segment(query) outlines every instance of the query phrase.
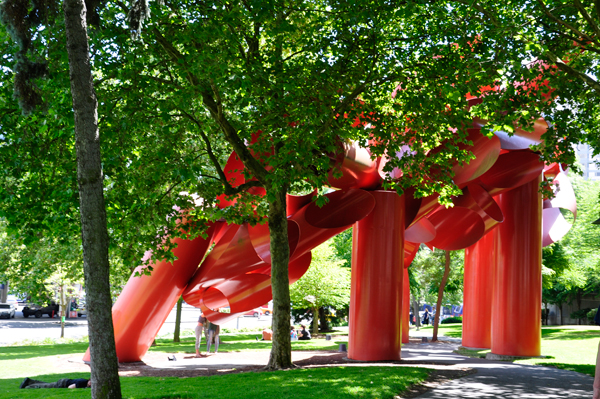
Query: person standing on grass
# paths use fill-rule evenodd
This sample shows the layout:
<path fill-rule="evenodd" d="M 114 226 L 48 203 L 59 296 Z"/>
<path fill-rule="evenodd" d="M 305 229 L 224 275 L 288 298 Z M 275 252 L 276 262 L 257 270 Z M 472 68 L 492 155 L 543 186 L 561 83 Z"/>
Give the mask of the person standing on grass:
<path fill-rule="evenodd" d="M 213 323 L 207 320 L 208 324 L 207 355 L 210 353 L 211 344 L 212 344 L 214 340 L 215 346 L 215 355 L 218 351 L 219 343 L 219 340 L 220 326 Z"/>
<path fill-rule="evenodd" d="M 200 349 L 201 339 L 202 334 L 207 320 L 206 319 L 203 315 L 202 311 L 198 320 L 197 326 L 195 328 L 195 335 L 196 339 L 195 344 L 196 358 L 201 357 Z"/>

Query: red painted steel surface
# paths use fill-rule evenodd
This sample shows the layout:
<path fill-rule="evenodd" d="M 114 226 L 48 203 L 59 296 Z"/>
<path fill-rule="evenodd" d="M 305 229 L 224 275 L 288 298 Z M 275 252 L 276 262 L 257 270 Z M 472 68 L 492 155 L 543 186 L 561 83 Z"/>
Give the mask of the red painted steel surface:
<path fill-rule="evenodd" d="M 476 243 L 465 250 L 463 311 L 462 346 L 473 348 L 491 348 L 491 317 L 495 309 L 492 305 L 493 283 L 496 259 L 495 238 L 496 230 L 492 230 Z"/>
<path fill-rule="evenodd" d="M 489 138 L 481 134 L 480 129 L 468 129 L 469 134 L 467 138 L 474 144 L 470 146 L 462 144 L 458 147 L 472 152 L 475 158 L 468 163 L 461 165 L 457 163 L 453 168 L 455 174 L 454 179 L 455 184 L 461 187 L 465 186 L 468 182 L 472 181 L 483 174 L 493 166 L 500 154 L 500 140 L 495 136 Z"/>
<path fill-rule="evenodd" d="M 112 310 L 117 356 L 120 362 L 138 362 L 150 346 L 159 330 L 183 291 L 211 244 L 214 236 L 223 225 L 218 221 L 208 230 L 206 239 L 199 237 L 193 240 L 175 239 L 178 245 L 173 252 L 177 259 L 172 264 L 164 261 L 154 263 L 152 275 L 139 277 L 132 276 L 120 295 Z M 89 350 L 84 359 L 89 361 Z"/>
<path fill-rule="evenodd" d="M 298 244 L 294 252 L 290 254 L 290 259 L 303 254 L 335 235 L 347 229 L 356 222 L 363 218 L 370 213 L 375 205 L 375 201 L 371 193 L 366 191 L 350 189 L 352 190 L 338 191 L 326 195 L 330 200 L 326 205 L 320 208 L 314 203 L 307 205 L 291 217 L 292 220 L 299 224 L 300 236 Z"/>
<path fill-rule="evenodd" d="M 505 191 L 522 185 L 531 181 L 539 176 L 543 169 L 543 164 L 539 159 L 538 155 L 529 150 L 524 150 L 520 151 L 512 151 L 501 154 L 494 166 L 478 179 L 482 186 L 493 196 Z"/>
<path fill-rule="evenodd" d="M 183 294 L 186 302 L 202 309 L 208 319 L 218 324 L 236 317 L 243 312 L 262 305 L 272 299 L 271 288 L 270 246 L 268 224 L 251 227 L 247 225 L 229 225 L 225 227 L 226 231 L 191 279 Z M 335 235 L 345 230 L 369 213 L 376 203 L 371 193 L 361 190 L 351 189 L 333 192 L 327 195 L 330 202 L 320 209 L 314 202 L 309 202 L 292 215 L 288 221 L 288 234 L 290 250 L 289 277 L 291 284 L 301 277 L 310 265 L 310 250 Z M 219 308 L 230 307 L 230 313 L 220 313 Z"/>
<path fill-rule="evenodd" d="M 524 185 L 500 195 L 498 201 L 505 217 L 504 222 L 498 226 L 497 238 L 497 264 L 494 281 L 494 290 L 492 306 L 492 335 L 491 350 L 494 354 L 513 356 L 539 356 L 541 352 L 541 227 L 542 203 L 539 191 L 541 176 Z"/>
<path fill-rule="evenodd" d="M 402 330 L 401 326 L 402 310 L 403 257 L 404 225 L 404 198 L 394 192 L 384 191 L 371 192 L 377 202 L 373 211 L 355 225 L 353 240 L 351 299 L 350 308 L 348 357 L 357 360 L 399 360 L 401 355 Z"/>
<path fill-rule="evenodd" d="M 402 343 L 409 343 L 409 335 L 410 319 L 409 321 L 410 313 L 410 284 L 408 274 L 408 268 L 405 266 L 403 274 L 403 286 L 402 290 L 403 294 L 402 302 Z"/>
<path fill-rule="evenodd" d="M 476 258 L 475 251 L 486 239 L 474 244 L 504 219 L 503 212 L 514 213 L 521 205 L 509 199 L 525 187 L 533 187 L 544 166 L 537 155 L 528 149 L 528 143 L 538 143 L 547 126 L 541 119 L 531 133 L 518 128 L 515 136 L 511 137 L 501 132 L 489 139 L 480 134 L 480 128 L 484 122 L 476 120 L 468 133 L 473 146 L 463 146 L 477 157 L 467 165 L 453 165 L 456 184 L 465 189 L 462 195 L 454 199 L 454 207 L 446 209 L 438 204 L 437 196 L 414 198 L 414 187 L 401 198 L 395 192 L 373 191 L 381 188 L 383 176 L 401 180 L 403 172 L 397 169 L 388 174 L 383 172 L 385 161 L 371 158 L 369 151 L 354 144 L 341 145 L 343 151 L 331 157 L 337 164 L 330 174 L 330 185 L 343 190 L 328 194 L 330 202 L 321 209 L 312 202 L 314 193 L 304 196 L 288 196 L 288 230 L 290 250 L 289 278 L 291 283 L 300 278 L 309 268 L 312 248 L 356 223 L 353 254 L 359 265 L 353 267 L 349 356 L 361 360 L 392 360 L 400 358 L 401 327 L 403 270 L 411 264 L 421 242 L 442 249 L 460 249 L 474 245 L 467 256 Z M 120 361 L 136 361 L 143 355 L 181 292 L 187 302 L 201 308 L 211 321 L 222 323 L 271 299 L 270 279 L 271 265 L 268 225 L 248 226 L 216 224 L 207 240 L 182 241 L 176 252 L 178 269 L 157 263 L 151 279 L 130 280 L 114 309 L 115 329 Z M 557 208 L 576 210 L 570 185 L 558 166 L 548 167 L 548 175 L 556 176 L 557 197 L 544 205 L 544 244 L 561 238 L 569 227 Z M 540 218 L 527 222 L 524 228 L 515 221 L 502 223 L 502 238 L 497 244 L 503 267 L 496 277 L 512 282 L 510 273 L 516 273 L 514 265 L 531 255 L 516 242 L 525 239 L 541 222 Z M 517 290 L 501 282 L 504 303 L 492 308 L 492 313 L 513 312 L 515 298 L 537 294 L 537 286 L 529 280 Z M 237 187 L 246 181 L 243 164 L 233 152 L 224 170 L 231 184 Z M 464 302 L 481 302 L 490 291 L 470 290 Z M 221 195 L 218 199 L 220 208 L 234 204 L 238 198 Z M 474 271 L 465 280 L 481 281 L 488 278 L 483 271 Z M 213 241 L 217 243 L 199 268 L 196 267 Z M 466 334 L 487 334 L 469 326 L 466 320 Z M 152 311 L 136 317 L 140 303 Z M 507 343 L 504 347 L 518 347 L 511 339 L 496 340 Z M 265 189 L 253 188 L 250 193 L 262 197 Z M 396 156 L 410 155 L 411 149 L 405 146 Z M 492 196 L 503 197 L 502 212 Z M 496 336 L 510 336 L 509 332 L 498 328 Z M 377 331 L 377 343 L 373 346 L 372 331 Z M 228 306 L 231 313 L 220 313 L 219 309 Z M 518 217 L 527 218 L 525 210 L 521 209 Z M 470 99 L 471 106 L 481 99 Z M 527 337 L 527 348 L 534 346 Z"/>
<path fill-rule="evenodd" d="M 358 188 L 367 189 L 375 189 L 381 186 L 382 180 L 378 170 L 379 164 L 379 159 L 372 160 L 369 151 L 365 148 L 360 148 L 356 142 L 342 146 L 344 151 L 340 151 L 336 164 L 332 169 L 329 175 L 329 182 L 332 187 L 336 187 L 342 189 Z M 334 177 L 334 175 L 341 174 L 341 177 Z"/>

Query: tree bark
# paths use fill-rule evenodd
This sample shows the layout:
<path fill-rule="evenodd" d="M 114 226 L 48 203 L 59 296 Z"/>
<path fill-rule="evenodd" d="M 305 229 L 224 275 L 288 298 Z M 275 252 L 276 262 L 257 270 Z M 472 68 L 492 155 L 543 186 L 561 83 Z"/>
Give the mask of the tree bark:
<path fill-rule="evenodd" d="M 329 323 L 327 319 L 327 313 L 325 308 L 321 306 L 318 310 L 319 317 L 320 331 L 325 332 L 330 331 L 331 329 Z"/>
<path fill-rule="evenodd" d="M 563 303 L 561 302 L 562 303 L 558 304 L 558 308 L 560 313 L 560 325 L 563 325 L 563 308 L 562 310 Z"/>
<path fill-rule="evenodd" d="M 313 307 L 312 310 L 313 314 L 312 327 L 312 334 L 318 334 L 319 326 L 319 308 L 317 307 Z"/>
<path fill-rule="evenodd" d="M 273 315 L 272 322 L 273 338 L 269 362 L 267 366 L 268 370 L 284 369 L 293 367 L 291 355 L 290 324 L 291 326 L 290 313 L 290 301 L 288 268 L 289 258 L 289 249 L 287 229 L 286 200 L 286 188 L 281 188 L 272 194 L 274 199 L 269 201 L 268 221 L 270 234 L 272 290 L 273 298 Z"/>
<path fill-rule="evenodd" d="M 440 317 L 440 313 L 442 309 L 443 292 L 449 275 L 451 262 L 450 257 L 450 251 L 446 249 L 445 254 L 445 268 L 443 276 L 438 292 L 438 296 L 436 306 L 436 313 L 434 319 L 434 327 L 433 331 L 432 342 L 437 341 L 438 329 Z"/>
<path fill-rule="evenodd" d="M 180 328 L 181 320 L 182 306 L 183 298 L 184 297 L 180 296 L 177 302 L 176 313 L 176 319 L 175 324 L 174 337 L 173 342 L 180 342 Z"/>
<path fill-rule="evenodd" d="M 415 321 L 416 329 L 418 331 L 420 330 L 420 326 L 421 326 L 420 322 L 420 318 L 419 311 L 420 305 L 417 300 L 413 298 L 413 305 Z"/>
<path fill-rule="evenodd" d="M 94 91 L 91 71 L 86 21 L 86 8 L 83 0 L 65 0 L 63 4 L 69 61 L 71 89 L 74 113 L 77 162 L 77 175 L 79 191 L 85 285 L 88 310 L 88 327 L 91 364 L 91 396 L 95 399 L 121 399 L 121 392 L 111 310 L 112 306 L 109 278 L 108 246 L 109 242 L 105 205 L 103 195 L 103 177 L 101 161 L 96 95 Z"/>

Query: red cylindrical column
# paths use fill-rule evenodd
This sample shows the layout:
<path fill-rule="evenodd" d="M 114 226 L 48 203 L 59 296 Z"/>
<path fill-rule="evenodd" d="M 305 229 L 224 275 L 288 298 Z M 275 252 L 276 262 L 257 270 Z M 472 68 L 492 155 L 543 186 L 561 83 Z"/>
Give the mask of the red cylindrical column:
<path fill-rule="evenodd" d="M 539 190 L 540 177 L 532 181 L 498 196 L 500 206 L 505 216 L 504 222 L 498 226 L 497 239 L 497 262 L 492 310 L 492 332 L 491 350 L 494 354 L 510 356 L 539 356 L 541 352 L 541 268 L 542 202 Z"/>
<path fill-rule="evenodd" d="M 462 346 L 472 348 L 491 348 L 491 319 L 494 309 L 492 305 L 493 281 L 496 261 L 495 238 L 496 228 L 488 233 L 475 244 L 465 249 L 463 315 Z"/>
<path fill-rule="evenodd" d="M 373 195 L 376 201 L 375 207 L 369 215 L 355 224 L 353 234 L 352 276 L 350 310 L 348 358 L 365 361 L 378 360 L 400 360 L 401 354 L 402 286 L 403 288 L 404 198 L 393 191 L 373 191 Z"/>
<path fill-rule="evenodd" d="M 410 284 L 408 274 L 408 268 L 404 268 L 403 278 L 403 282 L 402 315 L 402 343 L 409 343 L 409 337 L 410 319 L 409 321 L 410 313 Z"/>

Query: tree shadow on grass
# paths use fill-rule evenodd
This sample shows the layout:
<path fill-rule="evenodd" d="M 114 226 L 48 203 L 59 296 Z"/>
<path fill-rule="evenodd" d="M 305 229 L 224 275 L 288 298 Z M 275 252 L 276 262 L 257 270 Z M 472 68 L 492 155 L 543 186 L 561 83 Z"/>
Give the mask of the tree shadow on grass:
<path fill-rule="evenodd" d="M 600 338 L 600 329 L 596 330 L 581 330 L 565 328 L 543 328 L 542 331 L 542 339 L 549 340 L 574 340 L 591 339 L 595 339 Z"/>
<path fill-rule="evenodd" d="M 553 363 L 547 362 L 549 363 L 538 363 L 535 365 L 542 366 L 551 367 L 578 372 L 584 374 L 590 375 L 590 376 L 594 377 L 595 373 L 595 365 L 583 364 L 575 364 L 557 363 Z"/>

